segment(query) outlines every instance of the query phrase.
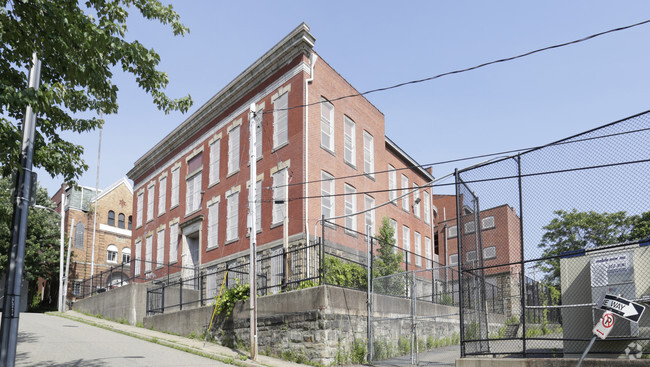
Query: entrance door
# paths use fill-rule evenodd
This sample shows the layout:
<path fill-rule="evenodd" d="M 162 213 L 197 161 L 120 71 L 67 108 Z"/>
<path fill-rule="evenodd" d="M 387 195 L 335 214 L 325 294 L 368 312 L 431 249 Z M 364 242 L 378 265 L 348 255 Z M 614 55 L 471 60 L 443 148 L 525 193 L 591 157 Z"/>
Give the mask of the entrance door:
<path fill-rule="evenodd" d="M 187 281 L 187 285 L 191 287 L 198 284 L 198 280 L 195 278 L 198 274 L 197 268 L 198 270 L 199 261 L 198 257 L 199 253 L 199 237 L 194 237 L 184 236 L 182 259 L 182 267 L 181 275 L 184 281 Z"/>

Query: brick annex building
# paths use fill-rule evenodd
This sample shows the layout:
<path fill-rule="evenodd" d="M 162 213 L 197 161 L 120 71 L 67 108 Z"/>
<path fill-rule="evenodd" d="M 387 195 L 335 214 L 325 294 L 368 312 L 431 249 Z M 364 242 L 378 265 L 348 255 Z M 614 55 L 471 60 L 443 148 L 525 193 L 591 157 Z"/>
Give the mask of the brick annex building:
<path fill-rule="evenodd" d="M 104 288 L 109 286 L 123 284 L 124 280 L 129 278 L 129 269 L 127 265 L 131 258 L 131 234 L 133 190 L 131 184 L 124 178 L 97 193 L 97 202 L 95 202 L 96 193 L 94 188 L 79 186 L 75 188 L 64 185 L 50 198 L 57 204 L 57 212 L 61 213 L 61 195 L 64 189 L 66 198 L 64 212 L 65 233 L 66 239 L 71 240 L 72 254 L 70 261 L 70 272 L 68 284 L 68 299 L 73 299 L 88 294 L 90 282 L 82 282 L 90 278 L 93 265 L 93 230 L 95 223 L 94 210 L 98 210 L 95 230 L 94 261 L 94 276 L 124 263 L 124 273 L 119 270 L 104 274 L 103 278 L 94 280 L 93 289 Z"/>
<path fill-rule="evenodd" d="M 340 247 L 341 254 L 359 256 L 366 249 L 360 236 L 352 231 L 364 233 L 368 225 L 376 235 L 383 216 L 390 218 L 400 247 L 412 252 L 410 264 L 423 268 L 433 260 L 433 217 L 430 188 L 420 189 L 402 198 L 397 198 L 408 189 L 421 186 L 433 180 L 430 172 L 417 167 L 417 163 L 385 135 L 384 115 L 364 97 L 337 99 L 337 97 L 359 93 L 313 50 L 315 39 L 304 22 L 251 65 L 137 161 L 127 175 L 134 182 L 134 206 L 133 247 L 136 263 L 133 275 L 154 278 L 166 275 L 169 263 L 178 265 L 173 276 L 191 277 L 197 270 L 211 271 L 244 261 L 248 257 L 249 239 L 247 234 L 248 188 L 253 180 L 257 190 L 257 243 L 260 254 L 275 253 L 283 248 L 283 226 L 287 226 L 289 248 L 302 245 L 322 234 L 319 219 L 354 213 L 393 200 L 390 204 L 365 213 L 335 220 L 336 224 L 353 231 L 328 227 L 327 240 Z M 249 178 L 249 108 L 252 102 L 263 117 L 257 127 L 257 178 Z M 288 182 L 288 206 L 275 201 L 284 198 Z"/>

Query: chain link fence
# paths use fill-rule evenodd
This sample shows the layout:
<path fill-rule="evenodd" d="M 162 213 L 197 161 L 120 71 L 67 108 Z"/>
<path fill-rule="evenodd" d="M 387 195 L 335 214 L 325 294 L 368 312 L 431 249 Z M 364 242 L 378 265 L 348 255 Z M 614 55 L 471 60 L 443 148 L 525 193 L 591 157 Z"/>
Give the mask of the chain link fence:
<path fill-rule="evenodd" d="M 643 113 L 551 144 L 456 172 L 457 217 L 461 296 L 460 300 L 461 356 L 579 357 L 586 348 L 592 336 L 592 329 L 602 313 L 597 307 L 600 298 L 608 293 L 643 302 L 650 298 L 650 234 L 650 113 Z M 594 343 L 590 356 L 628 357 L 634 351 L 632 358 L 647 357 L 650 352 L 650 317 L 645 315 L 636 323 L 618 317 L 610 338 Z M 491 317 L 489 284 L 496 285 L 503 304 L 504 317 L 500 320 Z"/>

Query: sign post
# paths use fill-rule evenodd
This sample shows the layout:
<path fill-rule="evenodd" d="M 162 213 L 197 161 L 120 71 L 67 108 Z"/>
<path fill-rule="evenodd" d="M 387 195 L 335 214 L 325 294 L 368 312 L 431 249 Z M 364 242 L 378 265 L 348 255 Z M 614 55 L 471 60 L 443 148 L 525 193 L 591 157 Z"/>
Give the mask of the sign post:
<path fill-rule="evenodd" d="M 592 331 L 594 335 L 591 339 L 587 347 L 583 353 L 576 367 L 579 367 L 592 347 L 597 337 L 598 337 L 604 340 L 610 333 L 614 325 L 614 317 L 612 312 L 606 311 L 601 318 Z"/>

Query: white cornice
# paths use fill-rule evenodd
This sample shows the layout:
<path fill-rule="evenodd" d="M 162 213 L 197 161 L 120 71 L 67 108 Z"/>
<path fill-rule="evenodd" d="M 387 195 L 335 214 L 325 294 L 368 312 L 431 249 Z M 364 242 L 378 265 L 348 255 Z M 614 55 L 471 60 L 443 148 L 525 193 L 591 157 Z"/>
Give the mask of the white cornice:
<path fill-rule="evenodd" d="M 316 39 L 311 34 L 307 25 L 302 23 L 233 80 L 156 145 L 135 162 L 134 167 L 126 174 L 130 179 L 140 181 L 141 176 L 160 161 L 165 155 L 181 146 L 187 138 L 193 135 L 209 122 L 221 114 L 248 93 L 258 86 L 271 75 L 301 54 L 310 54 Z"/>

